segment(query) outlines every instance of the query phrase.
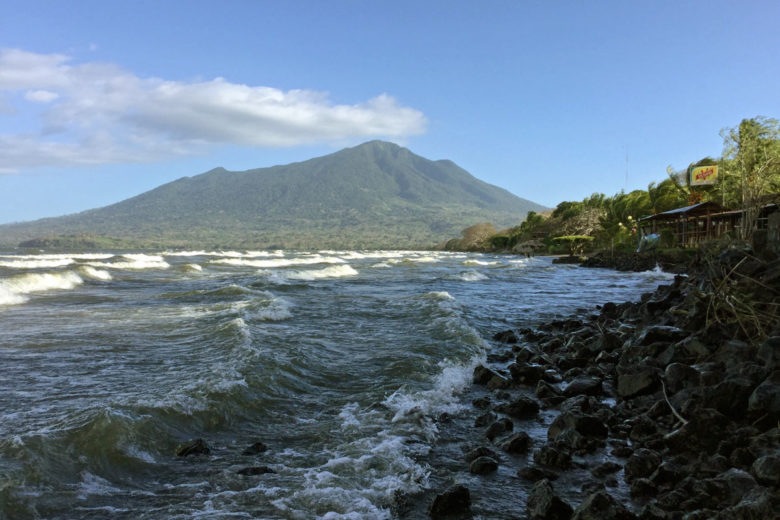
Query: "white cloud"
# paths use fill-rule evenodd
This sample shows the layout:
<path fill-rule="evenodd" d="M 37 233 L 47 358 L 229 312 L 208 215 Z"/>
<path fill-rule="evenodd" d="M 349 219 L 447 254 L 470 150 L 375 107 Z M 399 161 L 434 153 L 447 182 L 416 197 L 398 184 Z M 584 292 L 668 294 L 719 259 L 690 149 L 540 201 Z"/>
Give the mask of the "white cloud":
<path fill-rule="evenodd" d="M 30 90 L 25 93 L 25 98 L 30 101 L 42 103 L 48 103 L 58 98 L 60 96 L 55 92 L 44 90 Z"/>
<path fill-rule="evenodd" d="M 420 111 L 402 106 L 391 96 L 382 94 L 366 101 L 350 105 L 334 105 L 326 93 L 308 90 L 284 91 L 270 87 L 235 84 L 221 78 L 200 82 L 167 81 L 159 78 L 141 78 L 112 64 L 90 63 L 71 65 L 68 57 L 56 54 L 45 55 L 13 50 L 0 50 L 0 91 L 24 91 L 27 101 L 49 104 L 43 113 L 38 134 L 0 135 L 0 163 L 9 168 L 25 168 L 47 165 L 101 164 L 116 162 L 156 160 L 174 155 L 200 153 L 211 146 L 229 144 L 258 147 L 278 147 L 325 142 L 335 142 L 353 138 L 403 137 L 424 132 L 427 121 Z"/>

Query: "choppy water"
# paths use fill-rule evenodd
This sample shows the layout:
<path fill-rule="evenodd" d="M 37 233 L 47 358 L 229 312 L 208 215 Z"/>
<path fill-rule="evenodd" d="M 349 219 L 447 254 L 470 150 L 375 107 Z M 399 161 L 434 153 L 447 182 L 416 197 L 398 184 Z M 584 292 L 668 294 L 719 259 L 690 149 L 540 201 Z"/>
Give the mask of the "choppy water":
<path fill-rule="evenodd" d="M 469 387 L 472 369 L 490 350 L 491 335 L 510 326 L 521 326 L 603 302 L 635 299 L 668 277 L 658 272 L 630 274 L 552 265 L 550 259 L 440 253 L 319 251 L 315 253 L 194 251 L 139 254 L 0 255 L 0 518 L 157 518 L 390 519 L 396 493 L 423 491 L 450 471 L 430 453 L 447 427 L 432 420 L 441 414 L 470 415 L 462 392 Z M 208 441 L 211 455 L 182 458 L 173 455 L 178 443 L 199 437 Z M 264 441 L 270 450 L 252 457 L 240 453 L 253 442 Z M 273 474 L 242 476 L 238 469 L 260 465 L 271 467 Z"/>

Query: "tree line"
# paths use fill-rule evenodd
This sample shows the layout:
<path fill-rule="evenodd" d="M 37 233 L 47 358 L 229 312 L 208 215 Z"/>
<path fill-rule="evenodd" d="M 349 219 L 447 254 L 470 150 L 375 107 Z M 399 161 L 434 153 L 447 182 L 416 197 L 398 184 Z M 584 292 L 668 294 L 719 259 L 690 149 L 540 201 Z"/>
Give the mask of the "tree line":
<path fill-rule="evenodd" d="M 575 253 L 584 248 L 635 248 L 638 240 L 638 220 L 643 217 L 706 201 L 713 201 L 725 208 L 745 211 L 739 238 L 749 238 L 759 213 L 768 196 L 780 193 L 780 125 L 776 119 L 759 116 L 742 120 L 738 126 L 720 131 L 725 143 L 720 158 L 705 157 L 680 170 L 667 167 L 667 178 L 659 182 L 651 182 L 645 190 L 622 191 L 610 197 L 597 192 L 579 201 L 562 201 L 552 211 L 542 214 L 531 211 L 518 226 L 498 231 L 489 223 L 481 223 L 462 231 L 462 238 L 450 240 L 443 245 L 445 249 L 454 250 L 535 252 L 542 251 Z M 691 186 L 687 177 L 692 167 L 718 165 L 718 183 L 708 186 Z"/>

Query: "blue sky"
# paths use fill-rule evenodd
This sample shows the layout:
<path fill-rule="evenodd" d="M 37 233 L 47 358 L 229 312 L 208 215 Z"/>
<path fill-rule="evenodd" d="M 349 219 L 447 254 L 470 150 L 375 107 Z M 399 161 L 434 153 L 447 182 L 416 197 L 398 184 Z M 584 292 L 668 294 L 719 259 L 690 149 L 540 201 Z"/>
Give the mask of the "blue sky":
<path fill-rule="evenodd" d="M 197 1 L 133 2 L 4 0 L 0 5 L 0 223 L 66 214 L 116 202 L 183 176 L 197 174 L 219 166 L 238 171 L 307 159 L 372 139 L 393 140 L 430 159 L 451 159 L 481 179 L 548 206 L 602 192 L 610 195 L 665 179 L 667 165 L 682 169 L 693 161 L 722 152 L 721 129 L 758 115 L 780 117 L 780 2 L 772 1 L 445 1 Z"/>

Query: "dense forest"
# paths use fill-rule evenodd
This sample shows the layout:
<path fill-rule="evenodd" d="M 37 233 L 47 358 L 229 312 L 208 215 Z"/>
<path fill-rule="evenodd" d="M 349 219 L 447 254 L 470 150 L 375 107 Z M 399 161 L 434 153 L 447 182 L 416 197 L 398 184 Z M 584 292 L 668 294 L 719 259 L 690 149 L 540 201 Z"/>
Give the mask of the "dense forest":
<path fill-rule="evenodd" d="M 550 212 L 542 213 L 530 212 L 522 223 L 514 227 L 498 231 L 489 223 L 480 223 L 465 229 L 461 238 L 449 240 L 442 248 L 452 250 L 574 253 L 578 251 L 609 248 L 616 249 L 636 249 L 638 241 L 638 222 L 640 218 L 705 201 L 716 202 L 726 209 L 744 210 L 746 215 L 742 238 L 749 234 L 760 207 L 771 195 L 780 193 L 780 126 L 777 120 L 760 116 L 744 120 L 736 127 L 724 129 L 721 134 L 724 139 L 723 155 L 718 158 L 705 157 L 690 164 L 688 168 L 677 170 L 670 166 L 667 170 L 667 179 L 650 184 L 646 190 L 622 191 L 612 196 L 596 193 L 580 201 L 562 201 Z M 688 181 L 688 173 L 693 167 L 718 165 L 718 184 L 692 187 Z"/>

